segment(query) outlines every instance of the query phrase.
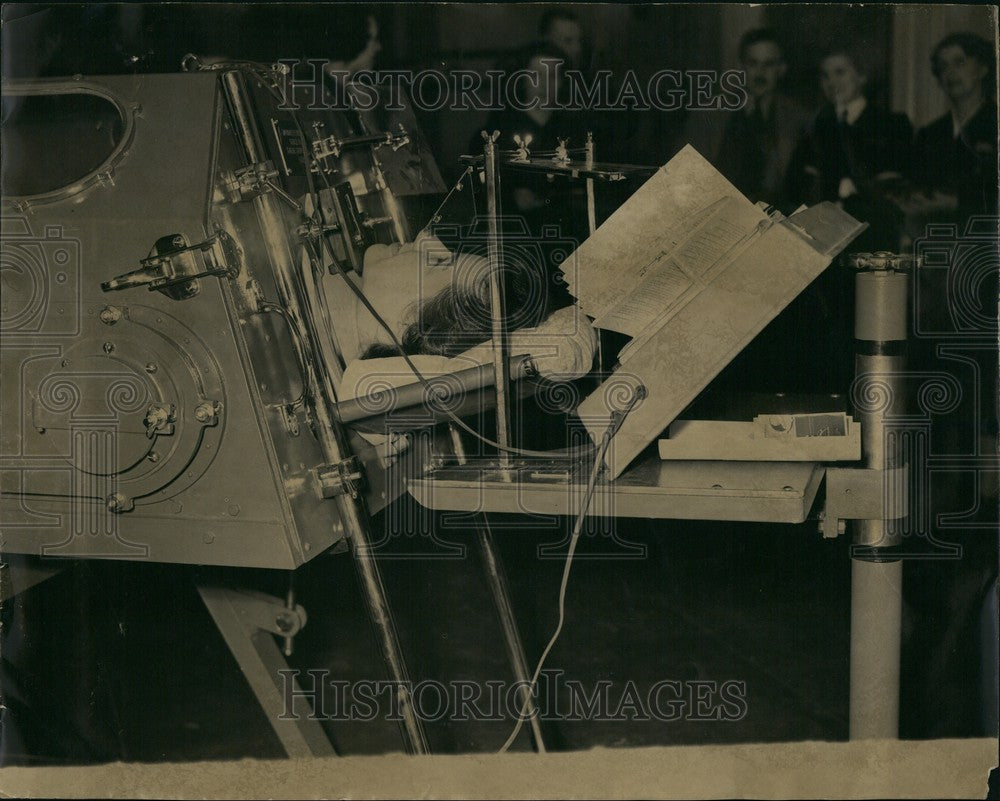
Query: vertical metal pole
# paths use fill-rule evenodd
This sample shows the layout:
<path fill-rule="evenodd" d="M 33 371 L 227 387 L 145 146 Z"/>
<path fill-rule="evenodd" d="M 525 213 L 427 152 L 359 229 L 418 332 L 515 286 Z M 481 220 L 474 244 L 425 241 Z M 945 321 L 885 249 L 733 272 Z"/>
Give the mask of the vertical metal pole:
<path fill-rule="evenodd" d="M 888 549 L 900 543 L 899 527 L 886 520 L 858 520 L 853 522 L 850 679 L 850 739 L 898 739 L 899 691 L 902 601 L 902 561 Z M 908 275 L 878 265 L 878 257 L 869 261 L 870 267 L 857 273 L 855 283 L 856 305 L 855 324 L 857 392 L 864 393 L 866 385 L 887 394 L 886 403 L 873 404 L 873 410 L 856 411 L 862 427 L 862 452 L 866 469 L 889 470 L 902 466 L 897 438 L 888 436 L 887 418 L 903 414 L 902 384 L 907 328 Z"/>
<path fill-rule="evenodd" d="M 492 533 L 487 516 L 483 513 L 476 516 L 475 526 L 485 571 L 500 623 L 509 660 L 516 681 L 521 689 L 521 703 L 519 708 L 527 718 L 537 751 L 542 754 L 547 752 L 540 727 L 539 716 L 532 694 L 530 673 L 508 590 L 508 584 L 500 561 L 497 555 Z M 467 460 L 461 439 L 455 425 L 449 425 L 453 451 L 459 464 L 465 464 Z"/>
<path fill-rule="evenodd" d="M 587 212 L 588 218 L 588 235 L 593 236 L 596 230 L 596 209 L 595 186 L 593 177 L 587 177 L 586 182 Z M 592 132 L 587 132 L 585 151 L 586 167 L 591 170 L 594 164 L 595 154 L 595 147 Z M 597 334 L 597 351 L 596 355 L 598 367 L 602 372 L 605 368 L 601 332 Z"/>
<path fill-rule="evenodd" d="M 500 201 L 500 178 L 498 169 L 496 143 L 500 133 L 496 131 L 490 134 L 483 130 L 485 163 L 485 176 L 487 203 L 488 241 L 493 357 L 497 406 L 496 410 L 498 443 L 503 447 L 498 454 L 502 475 L 507 476 L 506 469 L 510 467 L 511 461 L 509 451 L 502 449 L 510 446 L 509 368 L 506 356 L 507 342 L 502 269 L 502 239 L 498 221 Z"/>
<path fill-rule="evenodd" d="M 327 464 L 339 464 L 350 451 L 345 435 L 334 411 L 336 402 L 333 383 L 341 374 L 339 365 L 329 358 L 322 339 L 317 335 L 316 322 L 320 318 L 320 295 L 315 286 L 316 275 L 301 276 L 294 256 L 281 206 L 271 193 L 265 193 L 252 199 L 260 223 L 280 299 L 309 359 L 306 379 L 309 410 L 315 421 L 314 429 Z M 410 683 L 379 569 L 375 561 L 368 534 L 370 518 L 362 497 L 343 494 L 333 499 L 350 541 L 363 593 L 388 671 L 397 689 L 397 696 L 404 738 L 411 753 L 427 754 L 428 748 L 422 725 L 413 708 Z M 263 161 L 263 147 L 251 114 L 243 78 L 238 71 L 224 73 L 223 80 L 232 113 L 234 126 L 249 164 Z"/>
<path fill-rule="evenodd" d="M 596 230 L 596 212 L 594 179 L 588 176 L 586 183 L 588 225 L 589 235 L 592 236 Z M 593 168 L 595 152 L 593 137 L 592 133 L 588 131 L 586 142 L 586 166 L 589 170 Z"/>

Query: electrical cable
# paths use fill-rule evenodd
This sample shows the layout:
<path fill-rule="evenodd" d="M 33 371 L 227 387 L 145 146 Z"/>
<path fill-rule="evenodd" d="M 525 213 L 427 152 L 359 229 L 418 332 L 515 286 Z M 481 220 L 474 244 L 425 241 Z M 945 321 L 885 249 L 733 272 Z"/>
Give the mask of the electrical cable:
<path fill-rule="evenodd" d="M 536 687 L 544 663 L 559 637 L 565 622 L 565 602 L 572 562 L 579 540 L 583 524 L 595 490 L 597 478 L 603 465 L 603 459 L 612 439 L 628 414 L 639 400 L 645 397 L 646 392 L 644 387 L 640 385 L 635 389 L 629 402 L 624 410 L 613 412 L 611 420 L 601 440 L 588 481 L 583 499 L 573 529 L 561 579 L 558 600 L 558 618 L 556 627 L 541 655 L 533 673 L 530 686 L 526 690 L 526 698 L 521 707 L 515 727 L 497 753 L 506 753 L 517 737 L 523 725 L 532 690 Z"/>

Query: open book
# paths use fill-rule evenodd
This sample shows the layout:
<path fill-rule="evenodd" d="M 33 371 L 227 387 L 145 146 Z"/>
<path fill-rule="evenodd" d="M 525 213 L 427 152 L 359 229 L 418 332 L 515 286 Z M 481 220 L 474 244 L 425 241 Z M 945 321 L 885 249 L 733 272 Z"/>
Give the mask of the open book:
<path fill-rule="evenodd" d="M 689 145 L 656 173 L 571 256 L 564 273 L 571 292 L 598 327 L 617 331 L 633 337 L 619 355 L 620 368 L 579 406 L 580 417 L 595 441 L 600 440 L 612 416 L 641 385 L 645 390 L 645 398 L 631 409 L 605 456 L 612 477 L 617 477 L 640 451 L 656 438 L 717 374 L 867 226 L 828 202 L 799 212 L 786 219 L 771 217 L 749 201 Z"/>

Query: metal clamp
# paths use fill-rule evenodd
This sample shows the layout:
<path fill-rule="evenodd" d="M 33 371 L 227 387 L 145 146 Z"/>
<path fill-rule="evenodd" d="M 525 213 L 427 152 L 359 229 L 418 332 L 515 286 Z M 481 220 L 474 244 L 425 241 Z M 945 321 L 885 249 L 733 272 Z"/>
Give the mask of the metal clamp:
<path fill-rule="evenodd" d="M 908 513 L 908 466 L 884 470 L 857 468 L 826 468 L 826 504 L 820 520 L 820 530 L 825 538 L 833 538 L 845 532 L 844 520 L 890 520 L 904 518 Z"/>
<path fill-rule="evenodd" d="M 322 497 L 328 499 L 348 494 L 353 498 L 358 497 L 363 476 L 360 464 L 356 457 L 352 456 L 337 464 L 318 467 L 315 471 Z"/>
<path fill-rule="evenodd" d="M 388 146 L 395 151 L 410 143 L 410 137 L 404 126 L 400 123 L 398 132 L 380 132 L 372 134 L 349 137 L 338 137 L 334 135 L 317 138 L 312 144 L 313 157 L 318 162 L 329 157 L 339 158 L 343 150 L 364 145 L 370 145 L 376 148 L 384 146 Z M 317 134 L 320 129 L 316 126 Z"/>
<path fill-rule="evenodd" d="M 176 416 L 174 404 L 151 404 L 147 409 L 143 422 L 147 438 L 151 439 L 158 435 L 173 435 Z"/>
<path fill-rule="evenodd" d="M 279 173 L 270 160 L 259 162 L 232 171 L 224 170 L 219 173 L 220 184 L 230 203 L 237 203 L 254 198 L 272 189 L 271 182 L 278 177 Z"/>
<path fill-rule="evenodd" d="M 199 403 L 194 410 L 194 418 L 201 424 L 207 427 L 216 425 L 219 420 L 219 415 L 222 409 L 222 404 L 218 401 L 207 400 Z"/>
<path fill-rule="evenodd" d="M 922 262 L 922 257 L 911 254 L 896 254 L 886 251 L 878 251 L 873 253 L 865 252 L 853 253 L 848 256 L 848 263 L 852 268 L 863 271 L 890 271 L 901 272 L 910 271 L 921 266 Z"/>
<path fill-rule="evenodd" d="M 218 231 L 215 235 L 201 242 L 189 245 L 183 234 L 175 234 L 162 237 L 156 242 L 148 257 L 140 260 L 141 268 L 120 275 L 101 284 L 102 291 L 109 292 L 144 286 L 151 291 L 159 291 L 175 300 L 185 300 L 200 293 L 199 278 L 210 276 L 233 278 L 239 274 L 241 267 L 241 258 L 239 248 L 231 237 L 223 231 Z M 200 252 L 203 258 L 202 264 L 198 263 L 195 255 Z"/>

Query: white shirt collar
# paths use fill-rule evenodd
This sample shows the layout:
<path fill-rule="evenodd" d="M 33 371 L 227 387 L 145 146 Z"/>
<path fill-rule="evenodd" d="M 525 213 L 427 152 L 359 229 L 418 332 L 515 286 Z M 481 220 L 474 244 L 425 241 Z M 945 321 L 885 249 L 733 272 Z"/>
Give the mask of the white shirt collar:
<path fill-rule="evenodd" d="M 953 138 L 958 138 L 963 128 L 978 112 L 983 104 L 981 100 L 980 103 L 960 122 L 954 112 L 953 110 L 951 114 L 953 125 Z"/>
<path fill-rule="evenodd" d="M 849 102 L 844 106 L 838 106 L 836 110 L 837 118 L 840 120 L 846 110 L 846 124 L 853 125 L 861 115 L 867 106 L 867 101 L 864 96 L 860 96 Z"/>

